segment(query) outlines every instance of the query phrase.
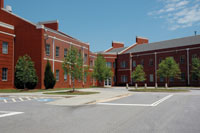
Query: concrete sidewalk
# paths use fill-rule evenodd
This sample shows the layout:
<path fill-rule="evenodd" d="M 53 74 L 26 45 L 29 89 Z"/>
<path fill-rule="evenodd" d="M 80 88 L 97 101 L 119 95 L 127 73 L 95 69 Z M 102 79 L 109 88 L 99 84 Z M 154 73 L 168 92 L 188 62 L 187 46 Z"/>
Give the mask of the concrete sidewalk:
<path fill-rule="evenodd" d="M 128 96 L 132 94 L 132 92 L 128 92 L 128 90 L 121 90 L 105 89 L 85 89 L 80 91 L 90 91 L 101 92 L 97 94 L 87 95 L 81 95 L 69 98 L 65 98 L 61 99 L 51 102 L 47 103 L 53 105 L 72 106 L 76 106 L 80 105 L 93 104 L 97 102 L 101 102 L 110 100 L 117 99 L 123 97 Z"/>

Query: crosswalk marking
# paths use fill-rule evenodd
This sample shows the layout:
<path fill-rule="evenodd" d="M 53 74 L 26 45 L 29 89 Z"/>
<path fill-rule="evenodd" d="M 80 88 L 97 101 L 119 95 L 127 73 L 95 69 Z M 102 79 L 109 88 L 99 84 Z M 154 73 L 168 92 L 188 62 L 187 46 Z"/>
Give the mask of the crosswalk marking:
<path fill-rule="evenodd" d="M 25 101 L 21 98 L 19 98 L 20 101 Z"/>
<path fill-rule="evenodd" d="M 13 102 L 17 102 L 16 101 L 13 97 L 12 100 Z"/>
<path fill-rule="evenodd" d="M 32 100 L 28 97 L 26 97 L 27 100 Z"/>
<path fill-rule="evenodd" d="M 7 103 L 7 100 L 6 99 L 2 100 L 6 103 Z"/>

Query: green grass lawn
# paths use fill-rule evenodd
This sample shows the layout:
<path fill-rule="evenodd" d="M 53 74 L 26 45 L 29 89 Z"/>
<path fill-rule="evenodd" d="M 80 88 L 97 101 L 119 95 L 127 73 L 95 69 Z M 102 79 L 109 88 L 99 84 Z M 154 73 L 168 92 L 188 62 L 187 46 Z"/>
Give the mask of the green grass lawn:
<path fill-rule="evenodd" d="M 139 92 L 189 92 L 189 90 L 183 89 L 168 89 L 162 88 L 164 89 L 159 88 L 157 89 L 151 88 L 153 89 L 132 89 L 128 91 Z"/>
<path fill-rule="evenodd" d="M 35 89 L 31 90 L 17 89 L 0 89 L 0 93 L 25 93 L 40 92 L 54 91 L 65 90 L 72 90 L 72 88 L 57 88 L 53 89 Z M 85 88 L 77 88 L 80 89 L 87 89 Z"/>
<path fill-rule="evenodd" d="M 97 94 L 100 92 L 94 92 L 80 91 L 73 91 L 75 92 L 71 91 L 68 91 L 64 92 L 54 92 L 42 93 L 44 94 L 57 95 L 88 95 L 93 94 Z"/>

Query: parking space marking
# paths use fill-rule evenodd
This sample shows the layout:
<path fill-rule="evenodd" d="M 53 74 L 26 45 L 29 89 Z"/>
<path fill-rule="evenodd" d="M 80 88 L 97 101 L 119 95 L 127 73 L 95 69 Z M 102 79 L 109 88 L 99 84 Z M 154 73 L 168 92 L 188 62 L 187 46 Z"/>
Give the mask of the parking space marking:
<path fill-rule="evenodd" d="M 54 98 L 50 98 L 46 97 L 47 98 L 41 97 L 31 97 L 25 96 L 27 97 L 0 97 L 0 103 L 16 103 L 29 101 L 33 100 L 41 102 L 50 102 L 56 100 Z"/>
<path fill-rule="evenodd" d="M 4 111 L 0 111 L 0 118 L 10 116 L 21 114 L 25 113 L 23 112 L 18 112 Z"/>
<path fill-rule="evenodd" d="M 99 105 L 108 105 L 121 106 L 137 106 L 150 107 L 154 107 L 158 105 L 168 99 L 173 96 L 172 94 L 167 96 L 166 96 L 163 98 L 151 104 L 128 104 L 114 103 L 96 103 Z"/>

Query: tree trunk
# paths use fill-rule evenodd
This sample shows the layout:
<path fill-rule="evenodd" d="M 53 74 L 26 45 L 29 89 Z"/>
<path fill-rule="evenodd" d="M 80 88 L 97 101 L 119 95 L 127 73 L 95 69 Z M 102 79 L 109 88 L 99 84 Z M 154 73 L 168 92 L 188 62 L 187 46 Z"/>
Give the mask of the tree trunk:
<path fill-rule="evenodd" d="M 75 90 L 75 84 L 73 79 L 73 93 Z"/>
<path fill-rule="evenodd" d="M 165 88 L 167 89 L 169 84 L 169 80 L 167 76 L 166 79 Z"/>
<path fill-rule="evenodd" d="M 135 89 L 139 88 L 138 87 L 137 83 L 135 83 Z"/>

